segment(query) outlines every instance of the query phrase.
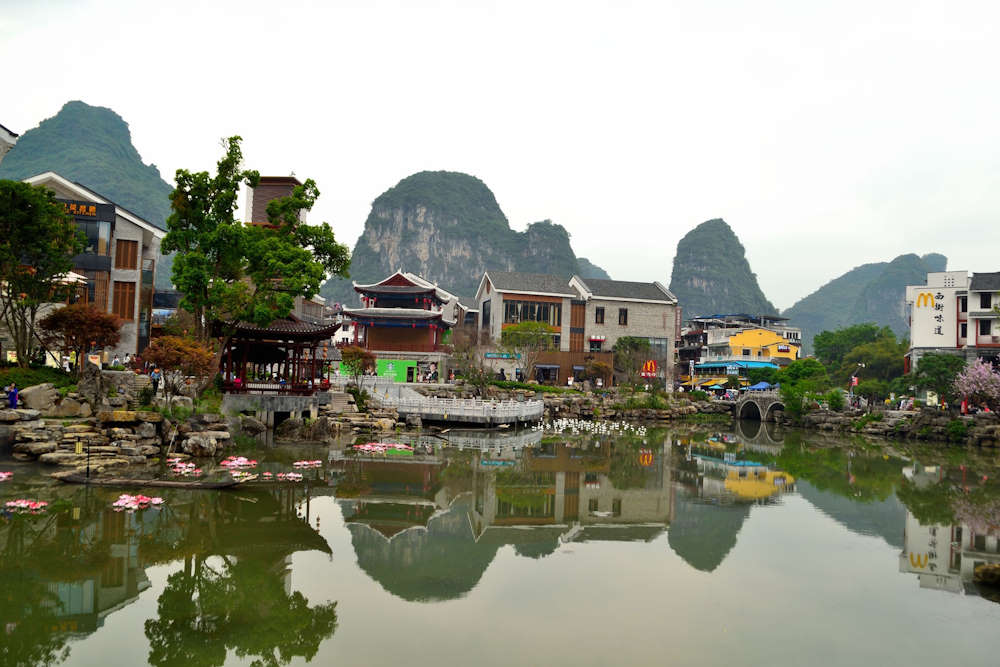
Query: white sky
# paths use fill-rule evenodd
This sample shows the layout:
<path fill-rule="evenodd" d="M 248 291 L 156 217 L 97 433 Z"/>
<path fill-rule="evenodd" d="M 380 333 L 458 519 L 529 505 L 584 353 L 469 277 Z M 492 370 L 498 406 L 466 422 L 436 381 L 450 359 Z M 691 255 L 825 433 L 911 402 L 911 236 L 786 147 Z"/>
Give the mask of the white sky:
<path fill-rule="evenodd" d="M 693 225 L 723 216 L 741 239 L 766 295 L 782 309 L 859 263 L 888 260 L 905 252 L 942 252 L 953 270 L 1000 271 L 997 249 L 1000 244 L 1000 85 L 1000 5 L 994 2 L 841 1 L 667 2 L 303 2 L 113 2 L 0 0 L 0 56 L 5 78 L 0 100 L 0 123 L 21 134 L 74 99 L 112 108 L 129 123 L 137 150 L 170 181 L 176 168 L 213 169 L 223 136 L 241 134 L 248 166 L 265 173 L 315 178 L 323 194 L 309 219 L 331 222 L 340 240 L 354 247 L 373 199 L 406 175 L 428 168 L 474 173 L 492 189 L 515 230 L 547 217 L 569 229 L 575 251 L 605 268 L 615 279 L 668 281 L 677 242 Z"/>

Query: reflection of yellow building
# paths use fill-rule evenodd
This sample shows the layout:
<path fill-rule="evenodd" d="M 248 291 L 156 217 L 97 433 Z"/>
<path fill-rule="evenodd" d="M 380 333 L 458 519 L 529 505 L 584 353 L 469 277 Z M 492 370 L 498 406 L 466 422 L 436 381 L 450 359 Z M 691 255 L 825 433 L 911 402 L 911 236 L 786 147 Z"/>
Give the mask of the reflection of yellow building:
<path fill-rule="evenodd" d="M 763 470 L 756 470 L 741 477 L 740 470 L 731 470 L 725 479 L 724 486 L 726 490 L 746 500 L 758 500 L 768 498 L 785 490 L 793 485 L 795 480 L 790 474 L 781 471 Z"/>
<path fill-rule="evenodd" d="M 794 360 L 798 357 L 798 346 L 790 344 L 788 339 L 773 331 L 761 328 L 743 329 L 729 338 L 729 342 L 732 358 L 736 359 L 759 360 L 769 360 L 779 358 Z"/>

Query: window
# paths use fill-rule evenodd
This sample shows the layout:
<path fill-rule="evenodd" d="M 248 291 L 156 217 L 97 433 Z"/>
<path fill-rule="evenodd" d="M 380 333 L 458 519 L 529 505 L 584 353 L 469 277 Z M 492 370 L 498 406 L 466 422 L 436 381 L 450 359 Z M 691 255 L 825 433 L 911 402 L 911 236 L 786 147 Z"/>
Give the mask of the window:
<path fill-rule="evenodd" d="M 490 327 L 491 301 L 488 300 L 483 302 L 481 306 L 482 320 L 482 327 L 487 329 Z"/>
<path fill-rule="evenodd" d="M 618 314 L 618 321 L 619 325 L 628 325 L 628 310 L 625 308 L 620 308 Z"/>
<path fill-rule="evenodd" d="M 561 303 L 538 302 L 506 300 L 503 302 L 504 308 L 504 324 L 516 324 L 523 321 L 534 321 L 546 323 L 554 327 L 561 327 Z"/>
<path fill-rule="evenodd" d="M 612 500 L 612 512 L 613 516 L 617 517 L 621 516 L 622 512 L 622 500 L 619 498 L 617 498 Z"/>
<path fill-rule="evenodd" d="M 987 319 L 979 320 L 979 334 L 983 336 L 987 336 L 991 334 L 991 321 Z"/>
<path fill-rule="evenodd" d="M 106 271 L 93 271 L 85 270 L 81 273 L 87 277 L 87 302 L 93 305 L 99 310 L 103 312 L 107 312 L 108 302 L 108 290 L 110 279 L 110 274 Z"/>
<path fill-rule="evenodd" d="M 748 348 L 743 348 L 742 351 L 742 356 L 747 357 L 751 356 L 751 350 Z"/>
<path fill-rule="evenodd" d="M 86 221 L 77 221 L 77 229 L 82 232 L 85 239 L 85 246 L 82 254 L 94 254 L 104 256 L 110 255 L 110 244 L 111 230 L 110 223 L 97 221 L 92 222 Z"/>
<path fill-rule="evenodd" d="M 591 498 L 588 502 L 588 510 L 591 512 L 598 512 L 598 498 Z"/>
<path fill-rule="evenodd" d="M 962 322 L 960 326 L 960 337 L 963 338 L 967 338 L 967 323 Z"/>
<path fill-rule="evenodd" d="M 136 284 L 133 282 L 114 281 L 113 304 L 113 313 L 124 320 L 133 320 L 135 313 Z"/>
<path fill-rule="evenodd" d="M 605 320 L 605 307 L 596 307 L 595 312 L 595 324 L 604 324 Z"/>
<path fill-rule="evenodd" d="M 601 352 L 602 350 L 603 341 L 597 340 L 590 340 L 589 351 L 592 352 Z"/>
<path fill-rule="evenodd" d="M 134 270 L 138 268 L 138 242 L 133 240 L 124 240 L 120 239 L 116 241 L 115 266 L 116 269 Z"/>
<path fill-rule="evenodd" d="M 964 313 L 968 311 L 968 305 L 967 307 L 968 302 L 967 297 L 959 297 L 960 312 Z"/>
<path fill-rule="evenodd" d="M 990 309 L 992 306 L 992 294 L 988 292 L 980 293 L 980 307 L 986 309 Z"/>

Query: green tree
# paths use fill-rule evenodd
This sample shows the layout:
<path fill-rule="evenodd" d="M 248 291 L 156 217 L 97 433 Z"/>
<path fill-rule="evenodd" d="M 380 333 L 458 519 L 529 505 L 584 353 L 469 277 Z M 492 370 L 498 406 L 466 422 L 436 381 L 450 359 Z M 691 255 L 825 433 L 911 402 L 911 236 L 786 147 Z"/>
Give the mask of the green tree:
<path fill-rule="evenodd" d="M 75 353 L 77 361 L 77 372 L 82 376 L 84 365 L 83 353 L 94 348 L 111 347 L 118 344 L 120 337 L 121 320 L 117 316 L 102 311 L 91 305 L 78 303 L 52 311 L 39 321 L 38 326 L 43 343 L 48 349 L 68 353 Z"/>
<path fill-rule="evenodd" d="M 541 353 L 553 349 L 553 330 L 547 323 L 532 321 L 523 321 L 503 329 L 501 339 L 501 347 L 519 358 L 519 363 L 525 379 L 533 379 L 536 365 Z"/>
<path fill-rule="evenodd" d="M 25 367 L 33 357 L 38 341 L 36 322 L 42 304 L 65 301 L 74 288 L 63 278 L 73 268 L 72 257 L 82 251 L 85 243 L 72 218 L 67 215 L 52 191 L 16 181 L 0 180 L 0 291 L 0 316 L 13 342 L 19 366 Z"/>
<path fill-rule="evenodd" d="M 889 386 L 886 381 L 878 379 L 868 379 L 862 381 L 854 388 L 854 392 L 872 402 L 883 401 L 889 394 Z"/>
<path fill-rule="evenodd" d="M 965 368 L 965 361 L 963 357 L 947 354 L 927 354 L 920 359 L 913 378 L 913 384 L 920 388 L 930 390 L 950 401 L 955 398 L 953 387 L 956 376 Z"/>
<path fill-rule="evenodd" d="M 824 331 L 816 335 L 813 342 L 813 347 L 817 358 L 828 368 L 839 368 L 845 357 L 851 350 L 860 345 L 873 342 L 884 336 L 887 328 L 880 329 L 874 322 L 854 325 L 833 331 Z"/>
<path fill-rule="evenodd" d="M 453 352 L 450 360 L 465 382 L 473 387 L 479 396 L 483 396 L 494 375 L 492 368 L 486 365 L 483 351 L 477 343 L 476 332 L 459 329 L 453 334 Z"/>
<path fill-rule="evenodd" d="M 167 220 L 168 232 L 161 245 L 162 253 L 177 252 L 171 279 L 183 296 L 180 306 L 194 314 L 196 337 L 208 340 L 212 325 L 222 325 L 225 330 L 242 320 L 263 326 L 291 312 L 296 296 L 313 297 L 328 274 L 346 277 L 350 259 L 348 247 L 337 243 L 329 224 L 309 225 L 302 221 L 303 214 L 312 208 L 319 194 L 315 182 L 309 179 L 294 188 L 292 195 L 271 201 L 267 209 L 269 223 L 265 225 L 242 225 L 234 216 L 240 185 L 256 186 L 259 181 L 259 172 L 242 169 L 241 137 L 233 136 L 226 141 L 226 153 L 218 163 L 216 175 L 179 169 L 176 175 L 177 186 L 171 194 L 172 213 Z"/>
<path fill-rule="evenodd" d="M 341 351 L 341 367 L 344 368 L 353 379 L 355 386 L 360 387 L 360 380 L 363 374 L 369 369 L 374 370 L 376 361 L 375 356 L 368 350 L 359 346 L 353 345 L 345 347 Z"/>
<path fill-rule="evenodd" d="M 904 356 L 908 348 L 907 340 L 897 342 L 894 335 L 889 332 L 888 336 L 883 336 L 874 342 L 862 344 L 854 348 L 845 356 L 840 369 L 834 373 L 836 380 L 840 383 L 846 383 L 849 377 L 857 371 L 859 364 L 863 364 L 862 378 L 877 379 L 888 382 L 904 374 Z"/>
<path fill-rule="evenodd" d="M 245 243 L 244 226 L 234 218 L 241 183 L 254 187 L 259 183 L 259 172 L 242 169 L 243 158 L 238 135 L 226 140 L 226 153 L 218 162 L 216 175 L 179 169 L 176 173 L 176 186 L 170 195 L 172 213 L 167 219 L 168 232 L 161 243 L 161 253 L 178 252 L 172 268 L 172 282 L 184 296 L 180 305 L 194 315 L 196 337 L 207 341 L 211 321 L 225 318 L 230 312 L 233 293 L 245 290 Z"/>
<path fill-rule="evenodd" d="M 615 368 L 623 373 L 627 383 L 634 384 L 644 361 L 649 358 L 651 347 L 647 338 L 625 336 L 618 339 L 613 347 Z"/>
<path fill-rule="evenodd" d="M 785 411 L 793 420 L 798 421 L 805 412 L 810 409 L 818 394 L 829 387 L 829 378 L 825 366 L 815 359 L 807 358 L 794 361 L 777 373 L 776 379 L 780 386 L 780 396 L 785 407 Z"/>
<path fill-rule="evenodd" d="M 770 384 L 775 384 L 777 381 L 779 370 L 771 367 L 763 367 L 761 368 L 753 368 L 747 369 L 747 378 L 751 385 L 757 384 L 761 382 L 766 382 Z"/>

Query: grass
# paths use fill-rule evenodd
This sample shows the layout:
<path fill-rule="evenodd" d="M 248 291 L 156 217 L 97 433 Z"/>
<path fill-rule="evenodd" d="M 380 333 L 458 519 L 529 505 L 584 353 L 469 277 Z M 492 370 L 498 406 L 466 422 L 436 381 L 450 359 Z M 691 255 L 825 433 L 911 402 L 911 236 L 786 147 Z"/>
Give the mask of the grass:
<path fill-rule="evenodd" d="M 8 386 L 12 381 L 21 389 L 27 387 L 45 383 L 51 383 L 59 389 L 74 387 L 77 381 L 76 376 L 59 369 L 44 366 L 27 368 L 13 367 L 0 367 L 0 386 Z"/>
<path fill-rule="evenodd" d="M 884 415 L 880 412 L 875 412 L 873 413 L 869 413 L 854 421 L 852 425 L 854 430 L 861 430 L 869 423 L 878 421 L 882 421 Z"/>

